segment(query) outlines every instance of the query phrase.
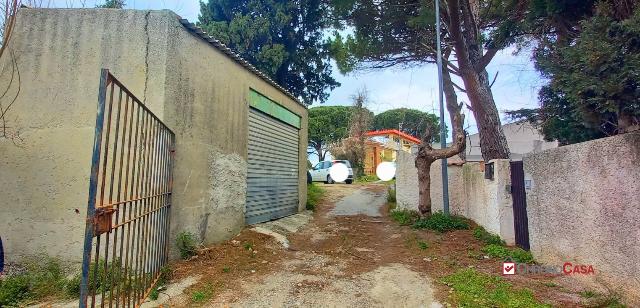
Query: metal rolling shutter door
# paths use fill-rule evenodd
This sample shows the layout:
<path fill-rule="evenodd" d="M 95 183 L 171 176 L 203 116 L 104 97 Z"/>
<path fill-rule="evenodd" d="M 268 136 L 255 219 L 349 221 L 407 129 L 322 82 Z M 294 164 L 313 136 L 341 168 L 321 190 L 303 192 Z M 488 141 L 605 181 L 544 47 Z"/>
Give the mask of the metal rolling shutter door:
<path fill-rule="evenodd" d="M 245 221 L 247 225 L 267 221 L 297 213 L 299 198 L 298 192 L 299 178 L 299 134 L 297 129 L 281 122 L 250 107 L 249 122 L 248 155 L 247 194 Z"/>

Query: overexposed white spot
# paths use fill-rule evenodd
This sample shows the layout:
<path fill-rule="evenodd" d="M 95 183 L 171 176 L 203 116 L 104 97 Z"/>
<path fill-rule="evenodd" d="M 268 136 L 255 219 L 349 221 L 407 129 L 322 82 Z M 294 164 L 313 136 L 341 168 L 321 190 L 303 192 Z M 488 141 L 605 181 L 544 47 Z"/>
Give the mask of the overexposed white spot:
<path fill-rule="evenodd" d="M 382 162 L 377 166 L 376 170 L 376 174 L 379 179 L 383 181 L 388 181 L 393 179 L 395 175 L 396 169 L 395 164 L 391 162 Z"/>

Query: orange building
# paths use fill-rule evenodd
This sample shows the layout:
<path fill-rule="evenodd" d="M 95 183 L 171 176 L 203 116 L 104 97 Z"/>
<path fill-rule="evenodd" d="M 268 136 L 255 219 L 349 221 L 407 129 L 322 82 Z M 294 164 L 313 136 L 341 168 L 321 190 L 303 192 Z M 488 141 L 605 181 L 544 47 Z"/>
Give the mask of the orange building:
<path fill-rule="evenodd" d="M 411 147 L 420 143 L 420 139 L 395 129 L 389 129 L 387 130 L 371 131 L 364 134 L 369 138 L 366 143 L 364 167 L 364 173 L 367 175 L 374 175 L 377 167 L 381 162 L 388 161 L 395 162 L 397 155 L 397 151 L 401 150 L 410 153 L 411 151 Z"/>

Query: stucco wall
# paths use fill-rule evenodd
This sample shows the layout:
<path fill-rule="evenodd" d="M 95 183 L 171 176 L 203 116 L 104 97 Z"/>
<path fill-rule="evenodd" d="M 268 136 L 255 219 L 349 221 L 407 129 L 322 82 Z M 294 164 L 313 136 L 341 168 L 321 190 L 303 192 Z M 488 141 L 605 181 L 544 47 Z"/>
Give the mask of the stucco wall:
<path fill-rule="evenodd" d="M 418 186 L 417 170 L 414 163 L 415 159 L 415 154 L 410 154 L 403 151 L 399 151 L 396 161 L 396 196 L 398 207 L 413 210 L 418 210 L 419 197 Z M 448 165 L 449 189 L 449 197 L 450 213 L 459 214 L 464 205 L 462 167 L 457 165 Z M 441 161 L 437 161 L 432 164 L 430 173 L 431 179 L 431 193 L 432 209 L 434 212 L 443 210 L 442 189 L 441 172 L 442 168 Z"/>
<path fill-rule="evenodd" d="M 450 210 L 452 214 L 461 215 L 473 220 L 491 232 L 499 235 L 509 244 L 515 244 L 512 200 L 507 188 L 510 183 L 510 169 L 508 160 L 494 160 L 494 180 L 484 179 L 484 170 L 480 163 L 470 162 L 466 163 L 462 166 L 452 165 L 448 166 Z M 417 170 L 414 164 L 415 154 L 400 152 L 397 159 L 396 190 L 396 195 L 398 207 L 413 210 L 418 210 L 418 187 Z M 437 161 L 432 164 L 431 171 L 431 193 L 432 209 L 434 211 L 443 211 L 442 192 L 441 161 Z"/>
<path fill-rule="evenodd" d="M 253 88 L 302 116 L 302 127 L 300 131 L 300 208 L 304 207 L 306 195 L 305 185 L 307 110 L 281 92 L 187 30 L 179 23 L 177 15 L 170 11 L 149 11 L 94 9 L 20 9 L 10 47 L 20 70 L 20 94 L 10 114 L 11 124 L 19 130 L 23 141 L 17 146 L 7 140 L 0 140 L 0 231 L 9 261 L 28 255 L 45 253 L 68 260 L 80 260 L 84 233 L 91 152 L 93 140 L 100 68 L 107 68 L 176 133 L 176 160 L 174 166 L 174 188 L 172 214 L 172 234 L 187 229 L 201 236 L 206 244 L 230 237 L 244 226 L 244 207 L 246 180 L 248 97 L 249 89 Z M 4 57 L 0 73 L 0 85 L 4 89 L 11 78 L 10 57 Z M 15 80 L 10 91 L 17 91 Z"/>
<path fill-rule="evenodd" d="M 526 156 L 523 161 L 525 173 L 532 181 L 532 187 L 527 192 L 527 209 L 531 250 L 536 260 L 547 264 L 560 265 L 566 261 L 582 264 L 590 264 L 595 267 L 596 277 L 584 277 L 604 282 L 615 291 L 634 300 L 636 305 L 640 305 L 640 226 L 640 133 L 632 133 L 557 148 Z"/>

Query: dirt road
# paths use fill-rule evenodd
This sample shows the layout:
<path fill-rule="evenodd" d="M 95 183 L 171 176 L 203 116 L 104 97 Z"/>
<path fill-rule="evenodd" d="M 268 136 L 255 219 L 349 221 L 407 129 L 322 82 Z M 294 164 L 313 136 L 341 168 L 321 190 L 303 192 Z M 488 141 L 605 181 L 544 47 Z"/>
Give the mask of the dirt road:
<path fill-rule="evenodd" d="M 498 275 L 502 260 L 485 257 L 481 251 L 483 244 L 474 238 L 472 230 L 460 230 L 444 233 L 414 229 L 391 222 L 386 205 L 387 186 L 378 184 L 358 185 L 337 185 L 321 185 L 326 192 L 316 211 L 299 214 L 275 221 L 248 228 L 232 240 L 204 249 L 196 258 L 173 265 L 173 283 L 161 293 L 158 301 L 146 303 L 146 307 L 165 305 L 184 307 L 202 306 L 207 307 L 436 307 L 449 306 L 452 288 L 442 283 L 442 278 L 455 272 L 469 268 L 494 276 Z M 563 282 L 561 277 L 521 277 L 506 277 L 514 287 L 531 289 L 533 296 L 554 306 L 573 307 L 582 306 L 577 291 L 570 291 L 571 282 Z"/>

